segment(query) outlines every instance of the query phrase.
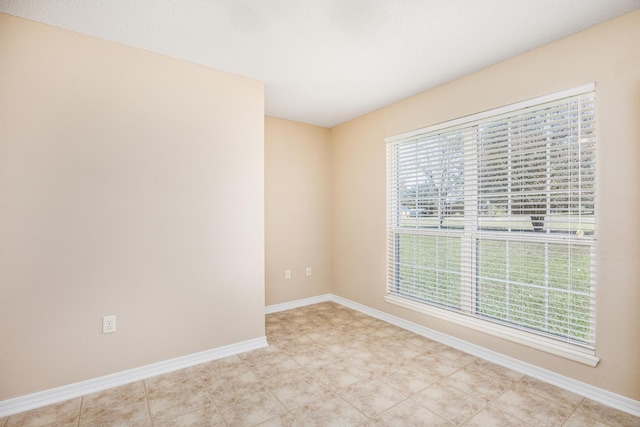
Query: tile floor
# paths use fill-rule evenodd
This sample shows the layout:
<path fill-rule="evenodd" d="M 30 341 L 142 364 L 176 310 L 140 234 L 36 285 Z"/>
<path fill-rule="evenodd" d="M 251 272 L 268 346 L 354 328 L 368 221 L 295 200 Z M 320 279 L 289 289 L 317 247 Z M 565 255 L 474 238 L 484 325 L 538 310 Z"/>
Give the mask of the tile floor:
<path fill-rule="evenodd" d="M 267 315 L 268 347 L 42 408 L 0 419 L 0 427 L 25 426 L 395 426 L 626 426 L 640 426 L 640 419 L 414 334 L 374 318 L 330 302 Z"/>

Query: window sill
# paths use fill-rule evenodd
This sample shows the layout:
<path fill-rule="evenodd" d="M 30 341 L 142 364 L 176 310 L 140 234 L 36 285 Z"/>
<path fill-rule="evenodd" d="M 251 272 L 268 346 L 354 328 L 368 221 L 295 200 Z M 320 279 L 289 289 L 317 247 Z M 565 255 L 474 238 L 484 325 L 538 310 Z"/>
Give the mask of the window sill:
<path fill-rule="evenodd" d="M 384 298 L 386 302 L 405 308 L 425 314 L 469 328 L 530 347 L 593 367 L 597 365 L 600 359 L 596 357 L 594 350 L 579 347 L 571 344 L 558 341 L 531 333 L 456 313 L 443 309 L 414 301 L 394 295 L 386 295 Z"/>

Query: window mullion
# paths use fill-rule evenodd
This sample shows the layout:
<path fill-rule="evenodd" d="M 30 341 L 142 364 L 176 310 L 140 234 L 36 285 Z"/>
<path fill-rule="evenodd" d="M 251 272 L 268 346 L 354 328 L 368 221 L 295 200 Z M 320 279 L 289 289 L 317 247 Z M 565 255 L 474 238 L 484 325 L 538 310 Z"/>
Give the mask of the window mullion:
<path fill-rule="evenodd" d="M 476 275 L 477 265 L 476 236 L 478 220 L 478 129 L 476 125 L 475 130 L 475 138 L 469 139 L 464 146 L 464 231 L 461 244 L 461 307 L 463 312 L 474 314 L 476 313 L 477 273 Z"/>

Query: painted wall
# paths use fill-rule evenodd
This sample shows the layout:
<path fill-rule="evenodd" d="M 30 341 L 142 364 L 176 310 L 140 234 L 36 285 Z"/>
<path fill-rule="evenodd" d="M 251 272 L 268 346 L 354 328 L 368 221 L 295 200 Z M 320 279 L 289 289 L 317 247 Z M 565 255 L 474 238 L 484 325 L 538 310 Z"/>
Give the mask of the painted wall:
<path fill-rule="evenodd" d="M 331 287 L 331 227 L 330 223 L 331 203 L 331 133 L 329 129 L 271 117 L 265 117 L 265 193 L 266 261 L 266 306 L 330 293 Z M 285 270 L 291 270 L 291 279 L 285 279 Z M 311 276 L 306 276 L 306 267 L 311 267 Z"/>
<path fill-rule="evenodd" d="M 2 14 L 0 16 L 0 400 L 11 398 L 222 346 L 264 336 L 264 84 L 237 76 Z M 117 332 L 102 335 L 102 316 L 117 315 Z"/>
<path fill-rule="evenodd" d="M 640 42 L 640 11 L 638 11 L 498 64 L 356 119 L 332 129 L 332 292 L 338 295 L 566 376 L 636 400 L 640 400 L 640 227 L 638 216 L 640 208 Z M 476 332 L 384 302 L 386 249 L 385 222 L 385 138 L 394 135 L 500 106 L 593 82 L 597 84 L 598 168 L 597 337 L 597 354 L 602 360 L 595 368 Z"/>

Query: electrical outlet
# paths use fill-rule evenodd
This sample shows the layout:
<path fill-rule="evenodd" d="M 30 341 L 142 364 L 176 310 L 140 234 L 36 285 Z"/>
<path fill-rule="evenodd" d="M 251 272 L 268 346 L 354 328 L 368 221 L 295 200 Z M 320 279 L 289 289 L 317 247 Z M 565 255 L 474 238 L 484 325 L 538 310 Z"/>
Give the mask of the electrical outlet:
<path fill-rule="evenodd" d="M 116 316 L 114 315 L 112 316 L 107 316 L 103 317 L 103 334 L 110 333 L 112 333 L 116 331 Z"/>
<path fill-rule="evenodd" d="M 286 270 L 285 273 L 285 279 L 289 280 L 290 278 L 291 280 L 291 270 Z"/>
<path fill-rule="evenodd" d="M 312 269 L 311 267 L 307 267 L 306 270 L 306 276 L 311 276 L 312 274 Z"/>

